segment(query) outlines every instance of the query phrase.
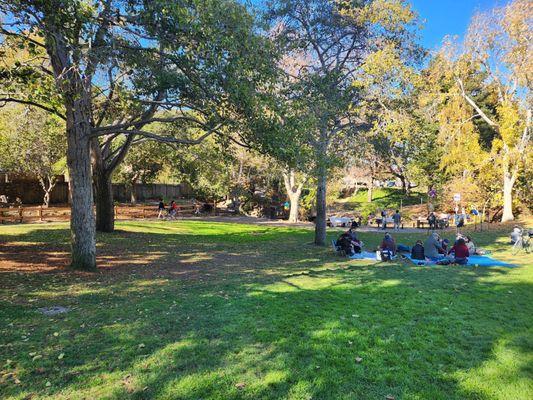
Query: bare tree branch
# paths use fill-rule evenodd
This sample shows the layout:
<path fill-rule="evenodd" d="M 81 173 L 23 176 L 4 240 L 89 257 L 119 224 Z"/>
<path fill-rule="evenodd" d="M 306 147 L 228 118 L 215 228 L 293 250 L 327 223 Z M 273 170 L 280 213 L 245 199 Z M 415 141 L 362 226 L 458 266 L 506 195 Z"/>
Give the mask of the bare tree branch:
<path fill-rule="evenodd" d="M 0 98 L 0 107 L 2 107 L 6 103 L 11 102 L 29 105 L 37 107 L 42 109 L 53 114 L 66 121 L 66 117 L 57 110 L 51 107 L 46 106 L 42 104 L 29 100 L 18 99 L 10 97 L 2 97 L 4 98 Z"/>
<path fill-rule="evenodd" d="M 158 134 L 151 132 L 145 131 L 138 129 L 122 130 L 118 130 L 114 133 L 121 133 L 127 135 L 137 135 L 164 143 L 170 144 L 195 145 L 200 143 L 208 137 L 216 133 L 221 133 L 217 130 L 220 128 L 221 124 L 218 125 L 218 126 L 207 131 L 197 138 L 195 139 L 181 139 L 169 136 L 162 136 Z"/>
<path fill-rule="evenodd" d="M 472 106 L 485 122 L 494 129 L 499 132 L 499 125 L 489 118 L 473 100 L 466 94 L 463 83 L 461 79 L 457 78 L 457 82 L 461 90 L 462 95 L 468 103 Z"/>

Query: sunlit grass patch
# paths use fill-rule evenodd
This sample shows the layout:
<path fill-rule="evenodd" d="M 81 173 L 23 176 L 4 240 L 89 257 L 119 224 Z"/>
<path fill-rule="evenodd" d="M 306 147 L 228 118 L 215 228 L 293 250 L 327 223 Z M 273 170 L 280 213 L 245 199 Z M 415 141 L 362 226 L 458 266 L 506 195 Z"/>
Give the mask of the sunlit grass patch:
<path fill-rule="evenodd" d="M 533 397 L 531 382 L 533 274 L 529 256 L 512 256 L 506 243 L 506 232 L 484 232 L 473 236 L 480 246 L 493 250 L 496 257 L 515 261 L 519 268 L 419 267 L 405 262 L 385 263 L 351 260 L 335 255 L 331 249 L 312 246 L 312 230 L 175 220 L 171 221 L 120 221 L 116 233 L 98 235 L 100 259 L 107 267 L 96 274 L 4 272 L 0 274 L 0 398 L 5 399 L 255 399 L 383 399 L 389 394 L 400 400 L 528 399 Z M 68 251 L 68 232 L 66 224 L 11 226 L 1 230 L 2 240 L 35 248 L 36 257 L 43 257 L 49 245 Z M 54 316 L 41 315 L 39 307 L 68 306 L 69 312 Z M 380 242 L 382 233 L 360 233 L 369 249 Z M 410 244 L 426 234 L 394 234 L 400 243 Z M 55 262 L 53 258 L 44 258 L 44 263 Z"/>

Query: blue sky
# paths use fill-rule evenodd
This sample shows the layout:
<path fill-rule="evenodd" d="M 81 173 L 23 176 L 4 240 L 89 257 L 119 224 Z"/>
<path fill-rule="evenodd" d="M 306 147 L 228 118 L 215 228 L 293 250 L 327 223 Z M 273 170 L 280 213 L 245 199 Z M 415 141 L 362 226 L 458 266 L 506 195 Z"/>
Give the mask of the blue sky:
<path fill-rule="evenodd" d="M 500 6 L 507 3 L 510 0 L 407 0 L 419 14 L 420 18 L 424 24 L 424 28 L 421 33 L 421 41 L 423 46 L 431 50 L 439 47 L 443 39 L 447 35 L 454 35 L 463 36 L 469 24 L 471 18 L 476 12 L 488 10 L 496 6 Z M 266 0 L 241 0 L 244 1 L 249 1 L 256 6 L 260 7 L 266 4 Z"/>
<path fill-rule="evenodd" d="M 471 18 L 476 12 L 488 10 L 492 8 L 507 3 L 503 0 L 409 0 L 413 7 L 419 14 L 424 23 L 424 28 L 421 33 L 422 44 L 429 49 L 434 49 L 440 45 L 445 35 L 456 35 L 463 36 L 469 24 Z"/>

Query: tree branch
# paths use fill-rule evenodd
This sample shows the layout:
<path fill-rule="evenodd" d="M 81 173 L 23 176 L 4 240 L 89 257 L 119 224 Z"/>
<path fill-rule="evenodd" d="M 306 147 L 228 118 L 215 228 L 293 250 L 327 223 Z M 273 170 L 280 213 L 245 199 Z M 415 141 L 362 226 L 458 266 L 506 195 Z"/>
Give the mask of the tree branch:
<path fill-rule="evenodd" d="M 130 134 L 132 135 L 128 135 L 126 140 L 123 144 L 118 152 L 109 163 L 105 168 L 109 171 L 114 171 L 114 170 L 118 165 L 118 164 L 122 162 L 130 148 L 132 144 L 135 137 L 135 134 Z"/>
<path fill-rule="evenodd" d="M 58 111 L 55 109 L 30 100 L 26 100 L 18 99 L 10 97 L 3 97 L 5 98 L 0 98 L 0 107 L 1 107 L 6 104 L 1 104 L 11 102 L 34 106 L 42 109 L 53 114 L 66 121 L 66 117 Z"/>
<path fill-rule="evenodd" d="M 162 136 L 152 132 L 144 131 L 139 129 L 123 130 L 118 130 L 114 133 L 121 133 L 127 135 L 137 135 L 152 139 L 164 143 L 171 144 L 194 145 L 201 143 L 205 139 L 213 134 L 218 132 L 219 125 L 214 128 L 207 131 L 196 139 L 180 139 L 173 137 L 166 136 Z"/>
<path fill-rule="evenodd" d="M 17 37 L 32 43 L 33 44 L 42 48 L 46 48 L 45 45 L 21 33 L 14 32 L 7 30 L 4 28 L 0 28 L 0 33 L 1 33 L 7 36 L 12 36 Z"/>
<path fill-rule="evenodd" d="M 152 117 L 124 123 L 102 127 L 97 127 L 92 129 L 91 137 L 100 136 L 105 135 L 109 133 L 123 130 L 129 128 L 133 126 L 144 125 L 156 122 L 169 123 L 175 122 L 179 120 L 184 120 L 192 122 L 197 124 L 201 126 L 205 126 L 205 124 L 195 118 L 188 116 L 177 116 L 173 117 Z"/>
<path fill-rule="evenodd" d="M 499 125 L 490 119 L 473 100 L 466 94 L 463 83 L 461 79 L 457 78 L 457 82 L 461 90 L 462 95 L 465 99 L 476 111 L 479 115 L 490 126 L 498 132 L 499 132 Z"/>

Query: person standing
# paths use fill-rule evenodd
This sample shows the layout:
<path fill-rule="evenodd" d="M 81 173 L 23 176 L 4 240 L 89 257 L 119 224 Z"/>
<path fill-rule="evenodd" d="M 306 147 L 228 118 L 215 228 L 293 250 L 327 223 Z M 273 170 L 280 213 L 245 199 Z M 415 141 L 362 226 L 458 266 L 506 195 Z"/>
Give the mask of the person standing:
<path fill-rule="evenodd" d="M 399 211 L 400 210 L 396 210 L 392 217 L 393 218 L 394 228 L 395 230 L 399 230 L 400 229 L 401 219 L 401 215 Z"/>
<path fill-rule="evenodd" d="M 429 228 L 430 230 L 434 230 L 436 229 L 436 225 L 437 219 L 435 214 L 432 210 L 429 215 L 427 219 L 429 224 Z"/>
<path fill-rule="evenodd" d="M 158 219 L 164 218 L 164 216 L 165 206 L 162 198 L 159 199 L 158 208 Z"/>
<path fill-rule="evenodd" d="M 387 229 L 387 222 L 386 220 L 387 216 L 387 212 L 384 210 L 381 211 L 382 225 L 382 229 L 385 230 Z"/>

